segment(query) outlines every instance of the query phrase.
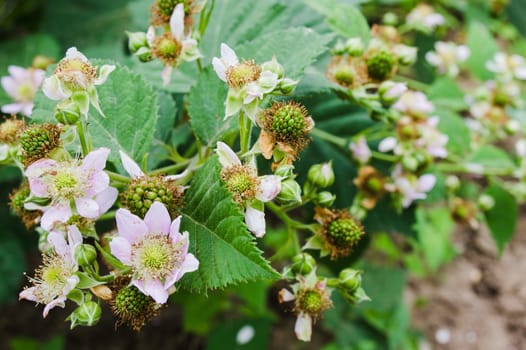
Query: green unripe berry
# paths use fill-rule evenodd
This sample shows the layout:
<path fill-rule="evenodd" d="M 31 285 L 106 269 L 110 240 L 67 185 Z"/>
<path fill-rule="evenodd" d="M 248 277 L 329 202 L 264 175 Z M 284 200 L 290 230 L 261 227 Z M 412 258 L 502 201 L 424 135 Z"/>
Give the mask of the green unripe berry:
<path fill-rule="evenodd" d="M 386 80 L 390 76 L 393 69 L 396 63 L 396 61 L 392 54 L 386 51 L 380 51 L 370 56 L 366 61 L 367 68 L 368 74 L 372 79 L 380 81 Z"/>
<path fill-rule="evenodd" d="M 307 290 L 300 294 L 298 302 L 299 302 L 299 309 L 311 315 L 316 315 L 323 311 L 325 307 L 323 298 L 320 292 L 316 290 L 312 289 L 313 290 Z"/>
<path fill-rule="evenodd" d="M 338 247 L 347 247 L 352 246 L 358 242 L 363 234 L 362 228 L 351 218 L 342 218 L 334 220 L 330 223 L 328 229 L 327 234 L 327 238 L 330 242 L 332 244 Z"/>
<path fill-rule="evenodd" d="M 301 108 L 295 105 L 288 104 L 282 106 L 276 110 L 274 114 L 271 128 L 274 133 L 281 135 L 285 138 L 297 138 L 301 136 L 305 133 L 306 124 L 304 114 Z"/>

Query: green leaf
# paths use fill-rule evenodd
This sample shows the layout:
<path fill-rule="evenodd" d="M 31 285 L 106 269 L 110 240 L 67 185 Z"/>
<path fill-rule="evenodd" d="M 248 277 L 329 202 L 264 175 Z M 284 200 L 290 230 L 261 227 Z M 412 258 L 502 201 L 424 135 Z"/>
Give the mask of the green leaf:
<path fill-rule="evenodd" d="M 262 252 L 255 245 L 254 238 L 246 228 L 243 216 L 238 207 L 232 200 L 231 195 L 221 182 L 220 175 L 221 167 L 216 157 L 211 157 L 196 174 L 185 196 L 186 205 L 183 211 L 182 230 L 189 231 L 190 250 L 200 262 L 199 270 L 193 273 L 186 274 L 181 281 L 182 286 L 187 289 L 203 292 L 209 289 L 221 288 L 231 284 L 262 279 L 273 279 L 280 276 L 262 256 Z"/>
<path fill-rule="evenodd" d="M 470 135 L 470 131 L 463 119 L 455 113 L 449 111 L 444 109 L 439 109 L 436 113 L 440 118 L 438 129 L 444 134 L 448 136 L 448 141 L 446 147 L 448 152 L 460 156 L 465 156 L 470 150 L 471 139 Z"/>
<path fill-rule="evenodd" d="M 240 350 L 264 350 L 269 348 L 269 344 L 271 328 L 272 325 L 271 320 L 263 318 L 258 318 L 254 319 L 249 319 L 231 320 L 219 326 L 211 332 L 206 350 L 221 350 L 225 349 Z M 245 327 L 251 327 L 254 331 L 254 336 L 245 343 L 241 344 L 237 342 L 237 334 Z"/>
<path fill-rule="evenodd" d="M 199 76 L 197 84 L 191 89 L 188 98 L 188 112 L 190 116 L 190 122 L 196 135 L 204 144 L 213 145 L 219 138 L 221 134 L 236 127 L 236 118 L 230 118 L 224 121 L 224 112 L 225 108 L 224 104 L 227 94 L 227 87 L 225 83 L 219 79 L 211 67 L 207 67 Z"/>
<path fill-rule="evenodd" d="M 91 105 L 90 107 L 89 128 L 94 148 L 103 147 L 108 147 L 112 150 L 108 158 L 120 168 L 119 150 L 123 150 L 135 160 L 139 162 L 150 147 L 154 136 L 156 124 L 159 117 L 157 96 L 154 90 L 142 77 L 123 66 L 116 64 L 116 68 L 109 76 L 105 83 L 97 87 L 100 105 L 106 117 L 100 116 Z M 57 101 L 51 101 L 40 91 L 35 98 L 35 106 L 32 117 L 35 122 L 54 122 L 54 111 Z M 92 60 L 93 65 L 101 65 L 109 62 L 98 60 Z"/>
<path fill-rule="evenodd" d="M 368 42 L 370 38 L 370 29 L 366 19 L 357 7 L 347 4 L 340 3 L 335 0 L 304 0 L 307 5 L 326 15 L 326 19 L 327 23 L 331 29 L 340 35 L 347 38 L 356 37 L 360 37 L 364 42 Z"/>
<path fill-rule="evenodd" d="M 486 69 L 485 65 L 487 61 L 493 58 L 494 54 L 498 51 L 498 47 L 493 37 L 486 26 L 476 21 L 472 21 L 469 25 L 467 35 L 467 45 L 469 48 L 471 53 L 466 63 L 466 67 L 469 67 L 473 75 L 482 80 L 487 80 L 492 78 L 494 74 Z"/>
<path fill-rule="evenodd" d="M 489 210 L 484 212 L 487 224 L 496 243 L 501 254 L 505 246 L 512 238 L 514 234 L 517 222 L 518 214 L 518 206 L 513 195 L 508 192 L 496 184 L 493 184 L 486 189 L 484 193 L 494 198 L 496 204 Z"/>
<path fill-rule="evenodd" d="M 242 45 L 235 49 L 238 56 L 246 58 L 253 58 L 258 63 L 268 61 L 275 55 L 279 63 L 283 65 L 286 78 L 299 79 L 303 74 L 305 68 L 315 62 L 316 58 L 326 51 L 328 43 L 333 39 L 333 35 L 328 34 L 322 35 L 317 33 L 310 29 L 301 27 L 299 28 L 291 28 L 265 33 L 259 36 L 255 39 Z"/>
<path fill-rule="evenodd" d="M 420 246 L 428 264 L 430 269 L 434 271 L 443 264 L 450 261 L 455 256 L 455 251 L 450 239 L 454 227 L 454 223 L 451 217 L 448 208 L 443 207 L 425 208 L 419 207 L 416 211 L 416 222 L 414 226 L 417 233 L 419 246 Z"/>
<path fill-rule="evenodd" d="M 438 110 L 446 109 L 451 110 L 459 111 L 465 109 L 467 105 L 464 99 L 464 94 L 455 81 L 449 78 L 445 77 L 440 77 L 432 84 L 426 92 L 429 99 L 434 103 Z"/>
<path fill-rule="evenodd" d="M 506 152 L 494 146 L 490 145 L 485 145 L 480 148 L 470 157 L 469 161 L 470 163 L 479 164 L 487 168 L 496 169 L 513 169 L 515 166 L 512 159 L 510 157 Z"/>

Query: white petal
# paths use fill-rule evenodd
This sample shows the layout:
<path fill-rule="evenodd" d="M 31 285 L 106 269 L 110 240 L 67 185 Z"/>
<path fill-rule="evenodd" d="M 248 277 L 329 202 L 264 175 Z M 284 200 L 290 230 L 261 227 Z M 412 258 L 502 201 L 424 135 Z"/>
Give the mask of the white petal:
<path fill-rule="evenodd" d="M 101 171 L 105 168 L 107 159 L 110 152 L 110 148 L 102 147 L 90 152 L 83 160 L 81 166 L 82 169 L 88 171 Z"/>
<path fill-rule="evenodd" d="M 65 58 L 68 59 L 79 59 L 84 62 L 88 62 L 88 60 L 86 56 L 84 55 L 79 51 L 78 51 L 76 47 L 71 47 L 66 51 L 66 55 Z"/>
<path fill-rule="evenodd" d="M 425 192 L 429 192 L 434 186 L 436 182 L 436 178 L 434 175 L 430 174 L 426 174 L 421 176 L 418 180 L 418 186 L 420 191 Z"/>
<path fill-rule="evenodd" d="M 115 65 L 102 65 L 99 71 L 98 77 L 94 80 L 94 84 L 96 85 L 100 85 L 104 83 L 107 79 L 110 73 L 114 71 L 116 67 Z"/>
<path fill-rule="evenodd" d="M 281 190 L 281 178 L 278 176 L 272 175 L 263 176 L 259 177 L 260 181 L 259 187 L 255 197 L 262 202 L 267 202 L 272 200 L 278 195 Z"/>
<path fill-rule="evenodd" d="M 68 242 L 70 246 L 76 246 L 81 244 L 82 242 L 82 235 L 78 228 L 74 225 L 70 225 L 69 227 L 68 225 Z"/>
<path fill-rule="evenodd" d="M 11 76 L 5 76 L 1 78 L 1 84 L 4 89 L 7 93 L 10 96 L 14 98 L 17 94 L 17 91 L 18 85 L 15 81 Z"/>
<path fill-rule="evenodd" d="M 170 29 L 172 34 L 179 42 L 183 42 L 184 30 L 184 8 L 182 3 L 179 3 L 174 9 L 172 14 L 170 18 Z"/>
<path fill-rule="evenodd" d="M 166 86 L 170 83 L 173 67 L 168 65 L 164 67 L 161 74 L 164 87 L 165 86 Z"/>
<path fill-rule="evenodd" d="M 225 65 L 219 58 L 215 57 L 214 57 L 212 61 L 212 64 L 215 71 L 218 76 L 222 81 L 226 82 L 226 72 L 227 68 Z"/>
<path fill-rule="evenodd" d="M 259 238 L 264 236 L 266 228 L 265 217 L 264 212 L 256 209 L 250 206 L 248 206 L 245 213 L 245 222 L 248 228 L 255 236 Z"/>
<path fill-rule="evenodd" d="M 235 165 L 241 165 L 241 162 L 237 156 L 230 147 L 226 144 L 220 141 L 217 144 L 216 152 L 219 158 L 219 161 L 223 168 L 226 168 Z"/>
<path fill-rule="evenodd" d="M 237 56 L 235 52 L 229 46 L 224 43 L 222 43 L 220 47 L 222 61 L 227 65 L 225 66 L 234 66 L 240 63 Z"/>
<path fill-rule="evenodd" d="M 284 302 L 288 302 L 294 300 L 295 300 L 296 296 L 287 289 L 284 288 L 279 291 L 279 301 L 280 303 Z"/>
<path fill-rule="evenodd" d="M 76 208 L 79 215 L 86 218 L 93 219 L 97 218 L 99 215 L 99 207 L 96 201 L 88 198 L 76 198 L 75 201 Z"/>
<path fill-rule="evenodd" d="M 8 66 L 8 71 L 11 76 L 16 80 L 24 80 L 27 78 L 28 74 L 28 70 L 22 67 L 13 65 L 9 65 L 11 66 Z"/>
<path fill-rule="evenodd" d="M 72 215 L 71 208 L 67 205 L 57 205 L 52 207 L 51 207 L 44 212 L 41 219 L 41 226 L 46 230 L 50 231 L 57 222 L 63 223 L 67 221 Z"/>
<path fill-rule="evenodd" d="M 182 216 L 178 216 L 175 220 L 172 221 L 170 228 L 170 239 L 174 242 L 175 242 L 179 241 L 182 236 L 180 232 L 180 225 Z"/>
<path fill-rule="evenodd" d="M 65 256 L 69 255 L 69 251 L 68 246 L 63 234 L 55 231 L 51 231 L 48 236 L 48 243 L 53 247 L 55 251 L 58 255 Z"/>
<path fill-rule="evenodd" d="M 126 238 L 122 237 L 114 237 L 109 243 L 111 254 L 113 255 L 120 261 L 125 265 L 131 266 L 133 264 L 131 256 L 132 256 L 131 249 L 131 245 Z"/>
<path fill-rule="evenodd" d="M 65 88 L 62 83 L 57 76 L 53 75 L 53 76 L 46 78 L 43 83 L 42 88 L 45 95 L 49 98 L 53 100 L 63 100 L 69 98 L 71 95 L 71 91 Z"/>
<path fill-rule="evenodd" d="M 154 26 L 150 26 L 147 31 L 146 36 L 147 41 L 149 46 L 151 47 L 155 38 L 155 28 Z"/>
<path fill-rule="evenodd" d="M 108 188 L 101 192 L 96 195 L 95 200 L 97 203 L 99 207 L 99 215 L 101 215 L 110 209 L 113 205 L 118 196 L 118 192 L 116 188 L 112 187 L 108 187 Z"/>
<path fill-rule="evenodd" d="M 397 139 L 394 137 L 387 137 L 381 141 L 378 147 L 379 151 L 383 152 L 387 152 L 392 150 L 396 147 L 397 143 Z"/>
<path fill-rule="evenodd" d="M 121 151 L 119 151 L 120 156 L 122 164 L 124 168 L 132 178 L 136 178 L 141 177 L 145 175 L 143 171 L 142 171 L 137 163 L 130 157 L 125 153 Z"/>
<path fill-rule="evenodd" d="M 311 340 L 312 326 L 312 321 L 311 317 L 307 314 L 303 312 L 300 312 L 296 321 L 294 330 L 296 335 L 299 340 L 307 342 Z"/>

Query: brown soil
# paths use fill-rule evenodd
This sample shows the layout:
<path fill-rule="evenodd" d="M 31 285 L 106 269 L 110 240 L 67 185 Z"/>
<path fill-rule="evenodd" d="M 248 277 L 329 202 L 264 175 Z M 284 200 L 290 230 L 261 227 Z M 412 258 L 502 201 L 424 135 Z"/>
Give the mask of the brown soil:
<path fill-rule="evenodd" d="M 424 332 L 430 342 L 423 345 L 422 349 L 447 350 L 519 350 L 526 349 L 526 281 L 524 277 L 526 270 L 526 235 L 522 231 L 526 224 L 526 219 L 522 219 L 512 242 L 508 245 L 500 258 L 495 245 L 488 232 L 470 232 L 466 230 L 455 234 L 455 244 L 462 254 L 451 263 L 444 267 L 436 276 L 423 280 L 411 280 L 406 294 L 407 300 L 412 310 L 412 320 L 414 327 Z"/>

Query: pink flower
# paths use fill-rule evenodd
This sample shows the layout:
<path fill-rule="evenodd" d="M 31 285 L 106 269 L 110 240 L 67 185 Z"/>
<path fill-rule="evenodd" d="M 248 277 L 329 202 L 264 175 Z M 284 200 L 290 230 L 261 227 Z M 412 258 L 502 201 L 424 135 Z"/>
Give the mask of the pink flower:
<path fill-rule="evenodd" d="M 46 304 L 43 313 L 43 317 L 46 317 L 49 311 L 56 306 L 64 307 L 69 292 L 74 289 L 79 282 L 79 277 L 75 274 L 78 270 L 78 265 L 74 256 L 75 250 L 82 242 L 82 237 L 80 232 L 76 226 L 68 226 L 67 238 L 68 236 L 68 241 L 64 238 L 64 234 L 55 231 L 51 231 L 48 236 L 48 241 L 54 250 L 53 254 L 45 255 L 43 265 L 36 272 L 36 276 L 30 279 L 34 286 L 24 289 L 19 295 L 19 299 L 25 299 L 39 303 Z"/>
<path fill-rule="evenodd" d="M 408 90 L 401 97 L 393 106 L 393 109 L 403 112 L 409 115 L 413 115 L 418 116 L 426 115 L 434 110 L 434 106 L 428 99 L 426 95 L 421 92 Z"/>
<path fill-rule="evenodd" d="M 81 162 L 75 161 L 65 161 L 59 162 L 52 159 L 41 159 L 30 165 L 24 173 L 28 178 L 31 194 L 37 197 L 50 199 L 50 204 L 45 207 L 40 207 L 32 203 L 26 203 L 26 209 L 40 209 L 44 212 L 40 222 L 44 229 L 49 230 L 58 222 L 65 223 L 74 213 L 89 219 L 95 219 L 109 209 L 117 199 L 118 191 L 114 188 L 109 186 L 109 177 L 103 170 L 110 151 L 108 148 L 101 148 L 89 153 Z"/>
<path fill-rule="evenodd" d="M 436 177 L 431 174 L 425 174 L 419 177 L 412 174 L 402 174 L 401 166 L 397 166 L 392 174 L 395 181 L 394 186 L 389 189 L 395 191 L 397 190 L 402 196 L 402 206 L 405 208 L 409 207 L 414 200 L 423 199 L 427 198 L 427 193 L 432 190 L 436 182 Z"/>
<path fill-rule="evenodd" d="M 111 253 L 124 264 L 131 267 L 133 274 L 131 284 L 135 286 L 143 293 L 152 297 L 157 303 L 162 304 L 166 302 L 174 284 L 187 272 L 197 271 L 199 262 L 194 255 L 188 252 L 189 243 L 188 232 L 179 232 L 181 216 L 172 221 L 165 206 L 159 202 L 154 202 L 146 214 L 143 220 L 126 209 L 119 209 L 116 214 L 117 227 L 119 235 L 111 240 L 110 245 Z"/>
<path fill-rule="evenodd" d="M 362 164 L 366 164 L 369 160 L 371 157 L 371 151 L 368 146 L 366 139 L 362 136 L 360 136 L 356 141 L 352 142 L 351 143 L 349 147 L 352 152 L 352 155 L 355 160 Z"/>
<path fill-rule="evenodd" d="M 29 68 L 28 70 L 21 67 L 12 65 L 8 67 L 8 69 L 10 76 L 1 77 L 1 85 L 7 93 L 15 102 L 10 104 L 3 105 L 1 109 L 3 113 L 12 114 L 21 113 L 27 116 L 31 115 L 33 107 L 33 100 L 36 93 L 44 78 L 45 74 L 44 70 Z"/>

